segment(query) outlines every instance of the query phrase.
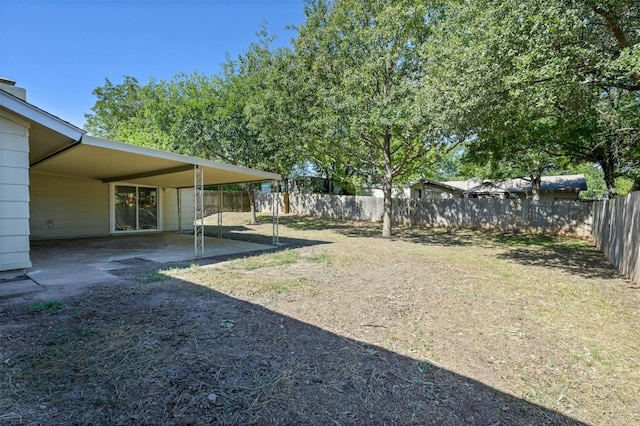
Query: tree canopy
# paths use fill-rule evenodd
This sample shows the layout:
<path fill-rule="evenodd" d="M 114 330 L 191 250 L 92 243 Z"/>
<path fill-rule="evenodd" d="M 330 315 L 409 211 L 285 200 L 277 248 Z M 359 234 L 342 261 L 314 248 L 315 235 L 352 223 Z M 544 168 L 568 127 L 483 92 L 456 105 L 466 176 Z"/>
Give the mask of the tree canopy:
<path fill-rule="evenodd" d="M 273 114 L 266 114 L 266 83 L 280 62 L 286 59 L 287 49 L 271 50 L 270 45 L 273 40 L 264 29 L 259 34 L 258 40 L 250 45 L 244 54 L 235 59 L 228 57 L 220 75 L 206 76 L 199 73 L 177 75 L 169 81 L 157 81 L 153 79 L 146 85 L 141 85 L 136 78 L 126 75 L 122 83 L 115 85 L 107 79 L 105 85 L 94 90 L 97 99 L 91 114 L 87 114 L 87 130 L 95 135 L 125 141 L 136 144 L 227 162 L 232 164 L 280 173 L 286 176 L 298 160 L 295 147 L 287 144 L 291 141 L 282 137 L 282 132 L 276 130 L 277 126 L 272 120 Z M 248 184 L 247 188 L 254 214 L 253 186 Z"/>
<path fill-rule="evenodd" d="M 392 235 L 392 187 L 421 177 L 451 174 L 459 162 L 479 177 L 530 179 L 536 189 L 545 174 L 584 167 L 594 179 L 604 179 L 609 197 L 616 196 L 618 177 L 627 177 L 640 186 L 640 4 L 634 0 L 464 0 L 332 0 L 305 0 L 305 18 L 290 48 L 271 49 L 272 39 L 263 29 L 240 57 L 227 59 L 218 75 L 182 74 L 167 81 L 150 80 L 146 85 L 129 75 L 118 85 L 108 80 L 94 91 L 96 102 L 87 118 L 87 130 L 96 135 L 290 175 L 296 171 L 314 169 L 354 184 L 381 185 L 385 197 L 382 236 Z"/>
<path fill-rule="evenodd" d="M 458 128 L 469 129 L 474 138 L 466 157 L 468 162 L 484 165 L 489 161 L 495 164 L 493 176 L 509 170 L 512 175 L 519 173 L 536 181 L 531 164 L 537 162 L 538 174 L 557 167 L 559 161 L 596 163 L 601 167 L 611 196 L 616 194 L 615 177 L 623 175 L 638 179 L 638 160 L 640 98 L 638 93 L 640 70 L 640 22 L 637 2 L 623 0 L 606 2 L 525 0 L 515 1 L 474 0 L 466 2 L 447 2 L 445 15 L 437 29 L 437 64 L 433 73 L 428 76 L 430 84 L 437 88 Z"/>
<path fill-rule="evenodd" d="M 445 142 L 434 125 L 430 109 L 432 101 L 425 97 L 419 81 L 427 69 L 418 54 L 421 47 L 428 42 L 431 23 L 426 17 L 431 13 L 431 8 L 422 1 L 405 0 L 393 2 L 350 0 L 335 1 L 315 0 L 305 3 L 306 21 L 300 28 L 295 44 L 295 53 L 297 58 L 296 81 L 298 88 L 294 102 L 306 112 L 299 126 L 304 130 L 304 142 L 320 163 L 338 164 L 370 183 L 381 184 L 384 193 L 383 236 L 391 236 L 391 195 L 394 182 L 416 176 L 424 165 L 427 152 L 441 147 Z"/>

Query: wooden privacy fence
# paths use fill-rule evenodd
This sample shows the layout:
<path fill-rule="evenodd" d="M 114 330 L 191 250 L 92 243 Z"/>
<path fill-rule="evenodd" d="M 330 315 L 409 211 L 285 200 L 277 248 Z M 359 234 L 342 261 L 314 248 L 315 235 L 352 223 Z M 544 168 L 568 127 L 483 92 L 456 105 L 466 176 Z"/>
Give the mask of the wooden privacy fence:
<path fill-rule="evenodd" d="M 605 254 L 614 266 L 618 268 L 624 275 L 630 278 L 632 282 L 640 283 L 640 191 L 636 191 L 623 198 L 595 202 L 593 209 L 593 236 L 597 248 Z"/>
<path fill-rule="evenodd" d="M 542 201 L 535 203 L 530 200 L 468 199 L 409 199 L 399 198 L 393 200 L 393 223 L 427 226 L 494 229 L 504 231 L 515 231 L 571 235 L 587 239 L 591 234 L 592 208 L 590 203 L 570 200 Z M 383 201 L 380 197 L 339 196 L 319 194 L 289 194 L 289 204 L 291 213 L 303 215 L 355 220 L 382 221 L 383 209 Z M 257 210 L 266 212 L 271 210 L 271 194 L 259 194 Z M 279 211 L 284 211 L 283 195 L 279 194 Z"/>
<path fill-rule="evenodd" d="M 250 203 L 248 195 L 243 191 L 223 191 L 221 195 L 219 191 L 205 190 L 203 193 L 203 198 L 205 213 L 209 215 L 222 211 L 227 212 L 246 212 L 250 211 Z"/>
<path fill-rule="evenodd" d="M 618 199 L 590 202 L 565 200 L 533 202 L 529 200 L 471 199 L 393 199 L 393 223 L 413 224 L 427 226 L 493 229 L 501 231 L 513 231 L 568 235 L 584 238 L 593 237 L 597 248 L 604 253 L 615 267 L 634 282 L 640 282 L 640 190 Z M 295 214 L 354 220 L 381 221 L 383 212 L 383 199 L 376 197 L 342 196 L 315 194 L 289 194 L 290 212 Z M 271 194 L 257 194 L 257 211 L 271 212 L 272 204 Z M 278 194 L 279 211 L 284 211 L 284 197 Z"/>

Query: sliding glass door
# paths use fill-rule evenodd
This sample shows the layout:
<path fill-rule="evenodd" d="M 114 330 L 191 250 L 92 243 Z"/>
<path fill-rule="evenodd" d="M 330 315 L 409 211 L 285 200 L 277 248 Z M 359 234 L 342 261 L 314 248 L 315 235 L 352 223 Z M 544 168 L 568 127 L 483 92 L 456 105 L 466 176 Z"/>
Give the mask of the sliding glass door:
<path fill-rule="evenodd" d="M 158 230 L 158 192 L 157 188 L 132 185 L 114 185 L 114 231 L 121 231 Z"/>

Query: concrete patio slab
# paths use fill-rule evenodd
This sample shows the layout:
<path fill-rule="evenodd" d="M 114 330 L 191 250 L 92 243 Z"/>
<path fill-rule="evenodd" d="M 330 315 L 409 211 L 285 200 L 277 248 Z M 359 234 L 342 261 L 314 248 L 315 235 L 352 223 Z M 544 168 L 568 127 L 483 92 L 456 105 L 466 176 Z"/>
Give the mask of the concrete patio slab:
<path fill-rule="evenodd" d="M 173 233 L 148 233 L 114 236 L 51 240 L 37 240 L 31 242 L 31 259 L 33 266 L 26 272 L 29 279 L 0 283 L 0 297 L 16 297 L 31 293 L 40 293 L 38 297 L 52 297 L 57 294 L 64 295 L 76 294 L 86 287 L 95 284 L 112 282 L 119 279 L 109 271 L 155 263 L 161 268 L 163 263 L 182 262 L 191 260 L 195 262 L 222 256 L 270 250 L 275 246 L 233 240 L 205 237 L 204 242 L 204 256 L 196 259 L 193 236 Z"/>
<path fill-rule="evenodd" d="M 44 290 L 44 288 L 33 281 L 29 279 L 21 279 L 21 280 L 6 282 L 0 282 L 0 299 L 7 298 L 13 298 L 27 295 L 39 292 Z"/>
<path fill-rule="evenodd" d="M 36 283 L 41 286 L 49 287 L 54 286 L 70 286 L 85 285 L 103 283 L 116 280 L 118 277 L 92 266 L 82 266 L 70 269 L 53 269 L 39 270 L 27 273 L 27 276 Z"/>

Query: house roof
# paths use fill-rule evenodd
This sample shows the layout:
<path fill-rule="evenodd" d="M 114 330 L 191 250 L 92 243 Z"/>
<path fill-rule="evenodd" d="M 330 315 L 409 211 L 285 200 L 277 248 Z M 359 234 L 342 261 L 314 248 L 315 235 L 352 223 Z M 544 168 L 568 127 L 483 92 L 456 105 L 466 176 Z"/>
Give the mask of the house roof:
<path fill-rule="evenodd" d="M 30 150 L 29 157 L 31 172 L 38 173 L 94 179 L 104 182 L 126 182 L 138 184 L 177 188 L 194 186 L 194 167 L 199 166 L 203 171 L 203 184 L 209 185 L 280 180 L 280 175 L 189 156 L 88 136 L 83 130 L 0 89 L 0 111 L 10 119 L 16 116 L 30 125 Z"/>
<path fill-rule="evenodd" d="M 453 193 L 462 192 L 463 190 L 459 187 L 449 184 L 449 182 L 438 182 L 426 180 L 421 182 L 423 186 L 433 189 L 437 189 Z"/>
<path fill-rule="evenodd" d="M 30 134 L 33 135 L 34 130 L 38 133 L 48 129 L 64 137 L 76 140 L 87 132 L 54 115 L 45 111 L 6 91 L 0 86 L 0 110 L 4 110 L 9 111 L 22 117 L 31 123 L 31 127 Z"/>
<path fill-rule="evenodd" d="M 520 178 L 515 179 L 509 179 L 502 181 L 494 181 L 486 182 L 466 190 L 464 194 L 510 193 L 532 193 L 533 187 L 530 181 Z M 562 176 L 546 176 L 541 178 L 540 192 L 562 191 L 577 192 L 588 189 L 584 175 L 564 175 Z"/>
<path fill-rule="evenodd" d="M 451 181 L 439 182 L 442 184 L 464 191 L 482 184 L 482 180 L 475 178 L 471 178 L 473 179 L 469 179 L 461 181 Z"/>
<path fill-rule="evenodd" d="M 541 190 L 550 191 L 574 191 L 587 190 L 587 183 L 584 175 L 579 174 L 575 175 L 549 176 L 542 177 L 541 182 Z"/>

